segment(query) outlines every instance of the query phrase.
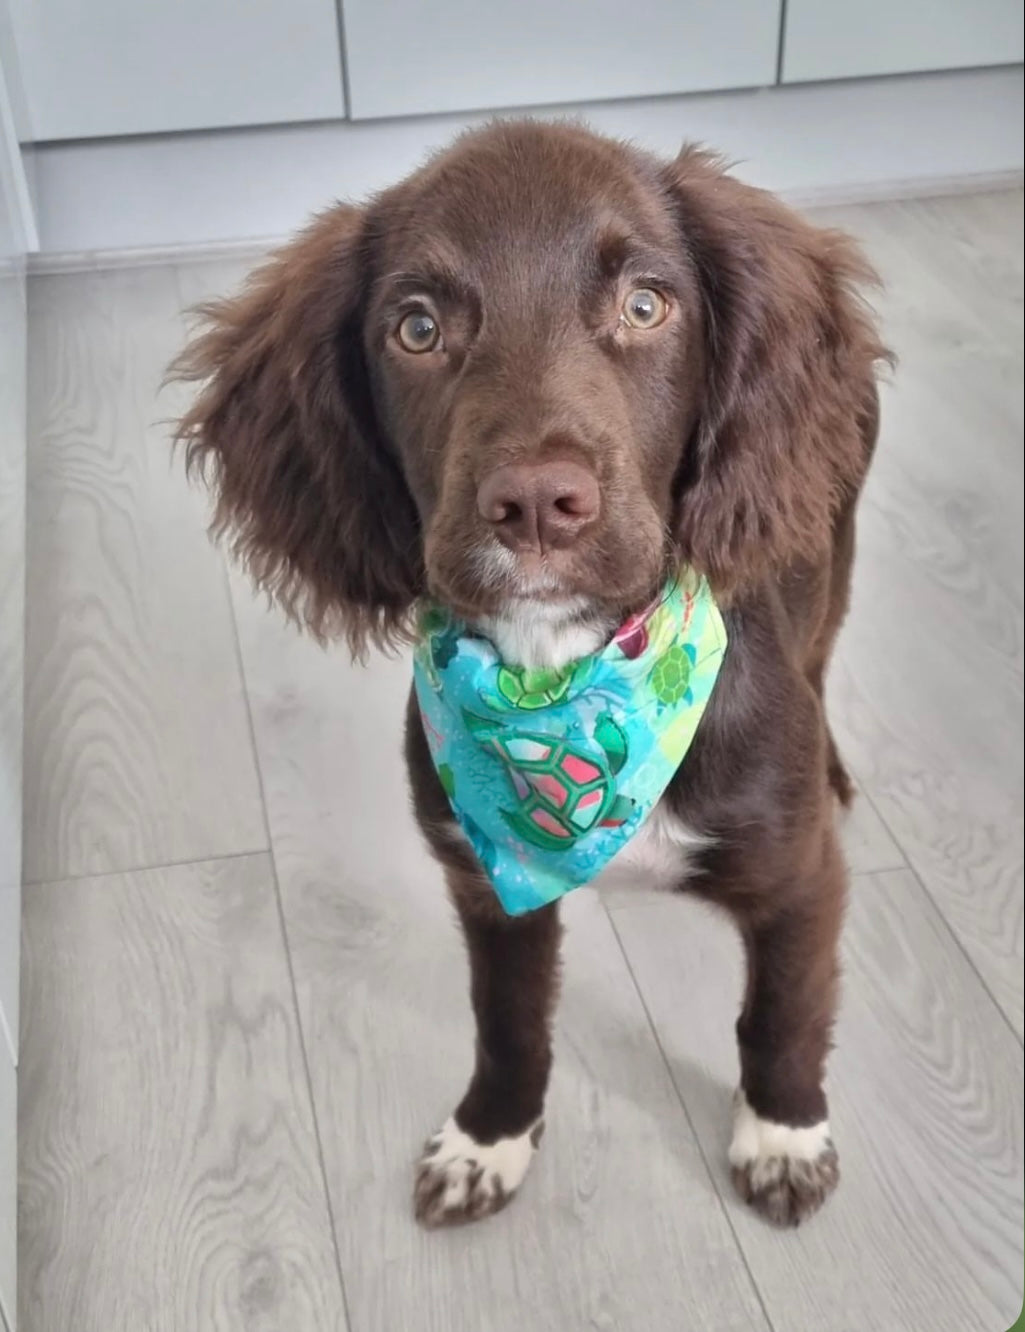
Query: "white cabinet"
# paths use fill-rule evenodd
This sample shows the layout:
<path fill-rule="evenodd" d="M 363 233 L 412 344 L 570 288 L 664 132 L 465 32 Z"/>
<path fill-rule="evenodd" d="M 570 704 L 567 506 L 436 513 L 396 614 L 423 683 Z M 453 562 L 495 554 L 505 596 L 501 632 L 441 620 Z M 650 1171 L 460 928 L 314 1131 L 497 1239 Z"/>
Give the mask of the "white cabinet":
<path fill-rule="evenodd" d="M 24 614 L 26 433 L 26 322 L 25 252 L 34 239 L 29 233 L 34 229 L 21 156 L 17 141 L 5 63 L 0 63 L 0 1057 L 15 1058 L 18 1016 L 18 959 L 22 816 L 21 793 Z"/>
<path fill-rule="evenodd" d="M 1020 0 L 787 0 L 782 69 L 784 83 L 1017 63 L 1023 60 L 1023 6 Z"/>
<path fill-rule="evenodd" d="M 17 1098 L 15 1068 L 0 1049 L 0 1329 L 7 1328 L 14 1332 L 16 1315 L 16 1217 L 17 1161 L 16 1131 L 17 1119 Z"/>
<path fill-rule="evenodd" d="M 9 0 L 34 139 L 40 141 L 336 118 L 344 114 L 337 16 L 333 0 Z"/>
<path fill-rule="evenodd" d="M 25 542 L 26 364 L 26 320 L 24 258 L 33 226 L 5 70 L 11 68 L 8 48 L 0 44 L 0 1326 L 14 1330 L 16 1263 L 16 1132 L 17 1124 L 16 1065 L 18 1022 L 21 848 L 21 792 Z"/>
<path fill-rule="evenodd" d="M 786 0 L 776 0 L 349 0 L 276 0 L 9 0 L 33 138 L 43 141 L 338 119 L 346 115 L 339 28 L 341 12 L 350 114 L 354 120 L 610 100 L 774 85 L 782 42 L 784 83 L 1019 62 L 1022 58 L 1022 0 Z"/>
<path fill-rule="evenodd" d="M 433 0 L 344 0 L 343 15 L 351 116 L 365 118 L 587 101 L 764 85 L 775 83 L 780 13 L 779 0 L 565 0 Z"/>

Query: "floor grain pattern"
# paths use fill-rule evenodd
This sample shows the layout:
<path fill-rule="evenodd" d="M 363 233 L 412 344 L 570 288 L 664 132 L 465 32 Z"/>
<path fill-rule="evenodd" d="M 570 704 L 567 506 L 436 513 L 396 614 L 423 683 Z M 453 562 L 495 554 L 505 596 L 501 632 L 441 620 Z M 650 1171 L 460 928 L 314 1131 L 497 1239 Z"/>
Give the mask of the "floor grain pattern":
<path fill-rule="evenodd" d="M 897 373 L 884 392 L 881 441 L 860 512 L 854 599 L 830 683 L 833 722 L 842 748 L 883 819 L 1017 1033 L 1022 1038 L 1023 910 L 1023 626 L 1022 193 L 1012 192 L 829 211 L 822 219 L 857 231 L 888 287 L 879 302 L 888 338 L 901 358 Z"/>
<path fill-rule="evenodd" d="M 738 1064 L 730 1037 L 743 986 L 739 944 L 728 922 L 693 904 L 665 901 L 653 909 L 622 907 L 614 912 L 616 927 L 703 1148 L 716 1167 L 716 1179 L 775 1332 L 860 1332 L 867 1327 L 893 1332 L 1004 1332 L 1021 1306 L 1023 1054 L 935 909 L 909 871 L 899 870 L 854 878 L 844 945 L 843 1003 L 829 1073 L 830 1119 L 841 1162 L 842 1188 L 817 1219 L 795 1233 L 774 1233 L 732 1196 L 725 1154 L 729 1131 L 727 1088 L 735 1084 Z"/>
<path fill-rule="evenodd" d="M 25 824 L 24 877 L 33 882 L 266 849 L 264 825 L 232 633 L 222 561 L 204 535 L 205 505 L 170 462 L 166 424 L 180 397 L 157 393 L 169 360 L 181 343 L 180 300 L 170 267 L 33 279 L 30 312 L 26 677 Z"/>
<path fill-rule="evenodd" d="M 327 1212 L 300 1041 L 268 856 L 256 856 L 32 886 L 25 901 L 20 1213 L 20 1332 L 344 1332 L 347 1327 Z"/>

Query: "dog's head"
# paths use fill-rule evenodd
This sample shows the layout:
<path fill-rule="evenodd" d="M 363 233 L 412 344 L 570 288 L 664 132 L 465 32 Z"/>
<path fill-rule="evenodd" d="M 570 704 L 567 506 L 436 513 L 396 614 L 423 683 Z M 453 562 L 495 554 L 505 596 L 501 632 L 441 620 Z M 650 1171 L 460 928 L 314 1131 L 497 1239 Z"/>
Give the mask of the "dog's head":
<path fill-rule="evenodd" d="M 427 591 L 471 620 L 500 616 L 521 602 L 613 622 L 644 603 L 675 564 L 688 560 L 725 594 L 827 544 L 833 513 L 863 475 L 875 360 L 884 354 L 851 286 L 869 275 L 847 240 L 807 225 L 770 197 L 730 179 L 713 157 L 688 148 L 670 165 L 576 127 L 503 123 L 463 138 L 405 182 L 360 208 L 340 206 L 325 213 L 257 273 L 240 295 L 204 308 L 207 327 L 183 354 L 176 372 L 205 384 L 179 428 L 191 464 L 212 464 L 219 528 L 230 533 L 255 578 L 318 634 L 345 632 L 355 648 L 400 637 L 416 599 Z"/>

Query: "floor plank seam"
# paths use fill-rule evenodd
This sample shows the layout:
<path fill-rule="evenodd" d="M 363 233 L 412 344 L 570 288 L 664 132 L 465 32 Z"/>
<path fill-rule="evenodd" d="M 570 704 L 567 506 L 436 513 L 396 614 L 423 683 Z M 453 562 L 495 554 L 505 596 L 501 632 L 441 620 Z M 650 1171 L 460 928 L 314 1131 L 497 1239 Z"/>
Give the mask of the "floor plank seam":
<path fill-rule="evenodd" d="M 22 889 L 27 892 L 37 888 L 59 884 L 70 884 L 133 874 L 168 870 L 268 855 L 270 851 L 270 845 L 262 845 L 251 849 L 207 855 L 195 855 L 179 860 L 140 863 L 90 872 L 42 878 L 26 879 L 22 881 Z"/>
<path fill-rule="evenodd" d="M 267 842 L 278 922 L 295 1019 L 315 1145 L 329 1227 L 345 1327 L 354 1332 L 342 1263 L 331 1191 L 329 1187 L 322 1136 L 312 1082 L 306 1037 L 299 1002 L 292 955 L 289 942 L 277 864 L 274 852 L 262 772 L 234 603 L 231 592 L 226 561 L 222 555 L 221 566 L 227 596 L 236 662 L 243 693 L 243 701 L 254 761 L 259 795 Z"/>
<path fill-rule="evenodd" d="M 602 907 L 613 931 L 615 938 L 657 1049 L 709 1179 L 711 1186 L 720 1206 L 725 1221 L 756 1298 L 769 1332 L 775 1332 L 775 1327 L 736 1230 L 725 1199 L 692 1118 L 684 1096 L 678 1084 L 661 1039 L 611 910 L 602 902 Z"/>
<path fill-rule="evenodd" d="M 924 877 L 876 804 L 855 774 L 862 795 L 868 802 L 888 834 L 904 857 L 907 869 L 922 892 L 934 918 L 940 923 L 943 931 L 953 943 L 974 975 L 1005 1026 L 1011 1033 L 1019 1047 L 1025 1048 L 1025 1038 L 1019 1033 L 1012 1020 L 996 997 L 987 981 L 926 883 Z M 872 875 L 891 872 L 884 870 L 868 871 Z"/>

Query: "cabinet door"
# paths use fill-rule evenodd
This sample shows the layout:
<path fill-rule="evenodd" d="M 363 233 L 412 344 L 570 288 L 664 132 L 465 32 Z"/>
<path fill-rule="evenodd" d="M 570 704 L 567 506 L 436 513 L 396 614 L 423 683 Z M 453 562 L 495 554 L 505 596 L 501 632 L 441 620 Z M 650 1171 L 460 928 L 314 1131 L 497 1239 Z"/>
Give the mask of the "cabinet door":
<path fill-rule="evenodd" d="M 1013 63 L 1023 60 L 1023 8 L 1021 0 L 857 0 L 788 0 L 783 37 L 783 82 L 796 82 Z"/>
<path fill-rule="evenodd" d="M 27 191 L 5 76 L 4 63 L 0 63 L 0 1326 L 14 1327 L 16 1292 L 16 1153 L 17 1107 L 15 1059 L 17 1045 L 20 911 L 22 715 L 24 626 L 26 309 L 23 255 L 30 241 Z"/>
<path fill-rule="evenodd" d="M 33 133 L 37 141 L 335 118 L 344 114 L 335 0 L 9 0 Z"/>
<path fill-rule="evenodd" d="M 433 0 L 344 0 L 343 15 L 351 116 L 362 118 L 597 100 L 771 84 L 775 82 L 778 44 L 779 0 L 616 0 Z"/>
<path fill-rule="evenodd" d="M 19 945 L 22 813 L 22 751 L 26 466 L 26 344 L 25 253 L 32 239 L 27 189 L 7 89 L 4 65 L 0 65 L 0 1059 L 15 1060 L 18 1025 L 18 949 Z"/>
<path fill-rule="evenodd" d="M 16 1316 L 16 1205 L 17 1183 L 17 1092 L 14 1066 L 4 1045 L 0 1041 L 0 1330 L 6 1326 L 13 1330 Z"/>

